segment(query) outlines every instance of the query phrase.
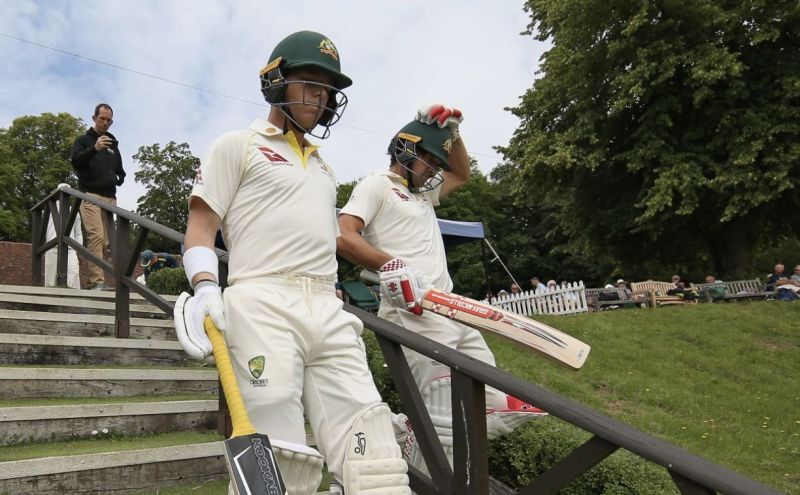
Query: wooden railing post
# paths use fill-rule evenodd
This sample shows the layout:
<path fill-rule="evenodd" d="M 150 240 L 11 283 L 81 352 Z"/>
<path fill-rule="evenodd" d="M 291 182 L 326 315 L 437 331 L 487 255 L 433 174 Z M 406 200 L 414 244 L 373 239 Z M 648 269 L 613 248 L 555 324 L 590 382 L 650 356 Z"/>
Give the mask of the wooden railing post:
<path fill-rule="evenodd" d="M 126 270 L 130 256 L 130 220 L 119 216 L 117 218 L 115 232 L 115 240 L 112 245 L 112 263 L 114 268 L 115 288 L 116 293 L 115 296 L 116 334 L 117 338 L 130 338 L 130 291 L 128 287 L 124 282 L 127 275 Z"/>
<path fill-rule="evenodd" d="M 43 286 L 43 272 L 42 268 L 43 262 L 43 255 L 38 251 L 42 244 L 42 238 L 41 233 L 43 222 L 43 209 L 32 209 L 31 235 L 32 253 L 31 259 L 32 261 L 32 278 L 31 282 L 33 286 Z"/>

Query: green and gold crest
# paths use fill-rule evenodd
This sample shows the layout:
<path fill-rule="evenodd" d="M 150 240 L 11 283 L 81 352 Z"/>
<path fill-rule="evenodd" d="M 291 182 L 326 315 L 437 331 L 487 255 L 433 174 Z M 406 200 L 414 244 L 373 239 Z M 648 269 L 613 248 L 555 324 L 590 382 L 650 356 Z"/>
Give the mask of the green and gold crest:
<path fill-rule="evenodd" d="M 448 157 L 453 145 L 453 138 L 451 137 L 449 138 L 443 142 L 442 147 L 448 154 Z"/>
<path fill-rule="evenodd" d="M 333 59 L 338 61 L 338 52 L 335 46 L 331 40 L 327 38 L 323 38 L 319 44 L 319 48 L 321 53 L 326 54 L 332 57 Z"/>
<path fill-rule="evenodd" d="M 265 356 L 257 356 L 248 361 L 248 367 L 250 372 L 254 379 L 258 379 L 264 371 L 265 361 Z"/>

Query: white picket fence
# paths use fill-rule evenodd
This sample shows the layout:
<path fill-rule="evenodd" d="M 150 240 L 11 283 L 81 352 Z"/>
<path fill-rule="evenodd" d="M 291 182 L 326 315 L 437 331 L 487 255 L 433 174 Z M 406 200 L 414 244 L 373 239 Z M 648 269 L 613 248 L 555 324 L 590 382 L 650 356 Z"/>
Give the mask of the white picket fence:
<path fill-rule="evenodd" d="M 551 315 L 561 315 L 588 312 L 584 283 L 580 281 L 557 286 L 553 289 L 544 289 L 537 292 L 530 291 L 517 294 L 511 294 L 497 298 L 493 298 L 488 302 L 493 306 L 525 316 L 530 316 L 542 314 Z"/>

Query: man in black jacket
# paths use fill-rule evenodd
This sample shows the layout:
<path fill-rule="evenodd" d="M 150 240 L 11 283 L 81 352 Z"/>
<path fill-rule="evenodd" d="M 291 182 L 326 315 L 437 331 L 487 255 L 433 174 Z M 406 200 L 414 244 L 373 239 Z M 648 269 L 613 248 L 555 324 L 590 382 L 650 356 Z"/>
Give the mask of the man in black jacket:
<path fill-rule="evenodd" d="M 101 103 L 96 106 L 93 117 L 94 126 L 88 129 L 85 134 L 76 139 L 71 150 L 71 161 L 78 178 L 78 189 L 91 196 L 116 206 L 116 187 L 122 184 L 126 175 L 123 168 L 117 140 L 108 130 L 113 122 L 113 111 L 108 104 Z M 104 259 L 104 251 L 109 245 L 108 230 L 104 222 L 104 216 L 100 207 L 85 201 L 79 207 L 85 231 L 87 248 L 100 259 Z M 88 262 L 88 288 L 99 290 L 106 288 L 103 270 L 94 263 Z"/>

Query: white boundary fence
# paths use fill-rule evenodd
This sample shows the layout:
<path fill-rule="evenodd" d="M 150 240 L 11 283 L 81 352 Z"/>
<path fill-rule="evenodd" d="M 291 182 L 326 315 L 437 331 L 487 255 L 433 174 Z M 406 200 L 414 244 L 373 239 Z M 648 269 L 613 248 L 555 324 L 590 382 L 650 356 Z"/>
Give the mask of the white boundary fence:
<path fill-rule="evenodd" d="M 525 316 L 531 316 L 540 314 L 555 315 L 574 314 L 588 312 L 588 307 L 585 292 L 585 287 L 582 281 L 560 285 L 553 289 L 545 289 L 535 293 L 530 291 L 490 299 L 489 303 L 493 306 Z"/>

